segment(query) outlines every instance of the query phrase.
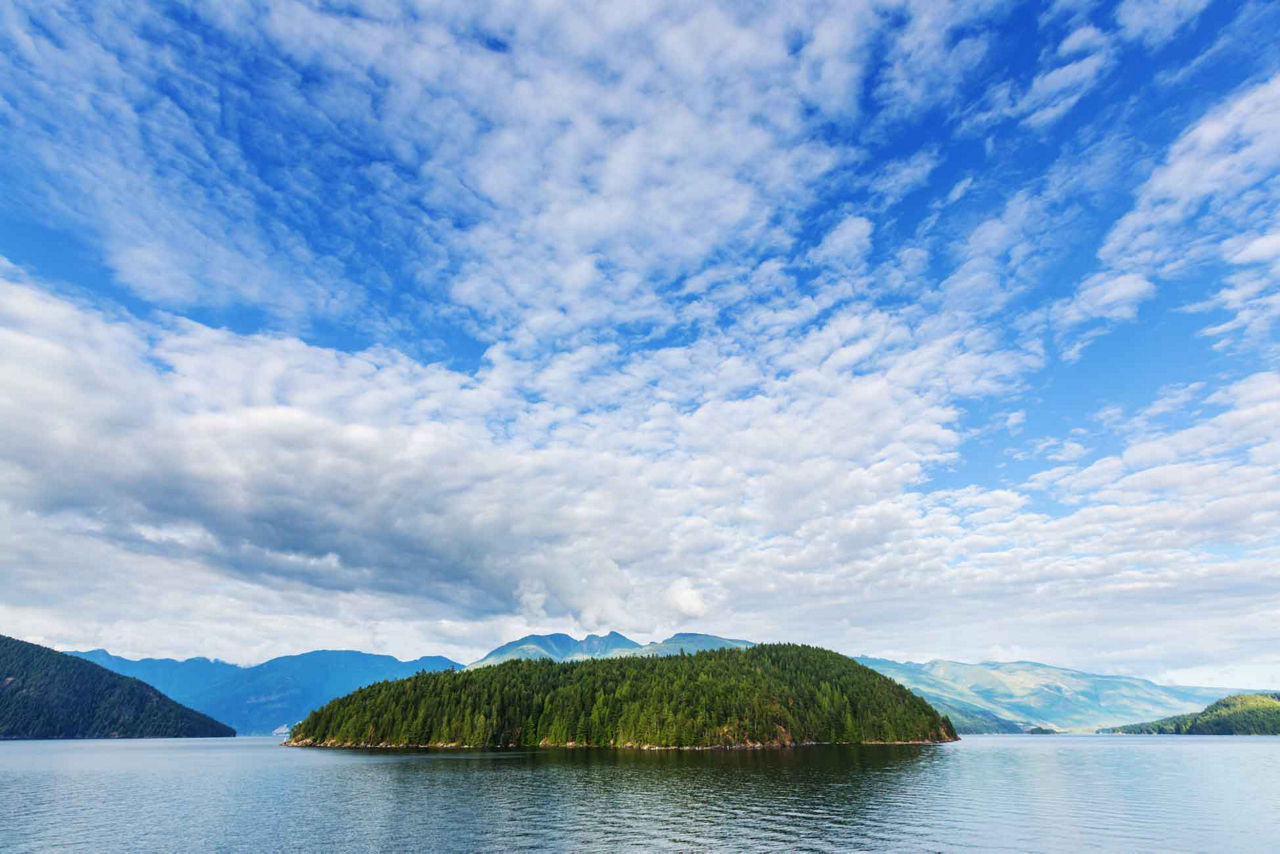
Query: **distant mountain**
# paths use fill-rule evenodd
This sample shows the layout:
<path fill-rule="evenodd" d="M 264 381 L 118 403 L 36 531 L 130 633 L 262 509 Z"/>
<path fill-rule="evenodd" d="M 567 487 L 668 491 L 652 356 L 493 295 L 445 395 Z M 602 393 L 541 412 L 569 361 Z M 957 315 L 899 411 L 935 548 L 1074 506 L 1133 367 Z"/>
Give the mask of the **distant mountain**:
<path fill-rule="evenodd" d="M 140 678 L 177 700 L 218 719 L 228 722 L 244 735 L 270 734 L 282 727 L 290 727 L 314 709 L 335 698 L 375 682 L 403 678 L 419 672 L 461 668 L 459 663 L 440 656 L 429 656 L 410 661 L 355 651 L 323 650 L 276 658 L 252 667 L 241 667 L 205 658 L 129 660 L 98 650 L 69 653 L 99 664 L 115 672 Z"/>
<path fill-rule="evenodd" d="M 960 733 L 1022 731 L 1032 727 L 1085 731 L 1135 720 L 1149 719 L 1203 708 L 1205 704 L 1230 691 L 1220 688 L 1165 686 L 1134 677 L 1101 675 L 1030 662 L 990 662 L 975 664 L 938 660 L 920 664 L 862 657 L 857 660 L 910 688 L 952 719 Z"/>
<path fill-rule="evenodd" d="M 195 737 L 230 737 L 236 734 L 232 728 L 178 703 L 139 680 L 116 674 L 94 663 L 16 639 L 0 636 L 0 739 Z"/>
<path fill-rule="evenodd" d="M 649 657 L 678 655 L 682 652 L 689 654 L 706 650 L 730 648 L 743 649 L 757 646 L 754 642 L 738 639 L 730 639 L 712 635 L 693 633 L 677 633 L 662 641 L 644 645 L 620 654 L 624 655 Z"/>
<path fill-rule="evenodd" d="M 103 649 L 95 649 L 87 652 L 72 652 L 66 653 L 87 660 L 120 674 L 136 678 L 153 686 L 180 702 L 189 704 L 190 699 L 206 688 L 240 672 L 242 668 L 227 662 L 200 657 L 181 660 L 158 658 L 148 658 L 133 660 L 116 656 Z"/>
<path fill-rule="evenodd" d="M 857 661 L 909 688 L 951 719 L 960 733 L 1021 733 L 1033 728 L 1087 731 L 1197 711 L 1224 695 L 1239 692 L 1223 688 L 1166 686 L 1133 677 L 1100 675 L 1030 662 L 991 662 L 972 664 L 941 660 L 917 663 L 862 657 Z M 442 657 L 427 657 L 405 663 L 394 658 L 351 651 L 320 651 L 279 658 L 248 668 L 208 659 L 124 659 L 98 650 L 76 654 L 114 671 L 143 679 L 174 699 L 236 727 L 243 734 L 266 734 L 294 724 L 314 708 L 372 682 L 403 678 L 423 670 L 461 669 L 461 665 Z M 517 659 L 546 659 L 558 662 L 638 656 L 669 656 L 712 649 L 752 647 L 752 641 L 681 632 L 661 641 L 642 645 L 616 632 L 576 639 L 566 634 L 529 635 L 502 645 L 469 666 L 468 670 Z"/>
<path fill-rule="evenodd" d="M 1211 704 L 1201 712 L 1170 717 L 1160 720 L 1105 729 L 1100 731 L 1131 734 L 1253 735 L 1280 735 L 1280 694 L 1242 694 L 1227 697 Z"/>
<path fill-rule="evenodd" d="M 485 667 L 515 659 L 548 659 L 559 662 L 593 659 L 638 656 L 648 657 L 678 655 L 682 650 L 689 654 L 703 650 L 727 648 L 744 648 L 754 646 L 752 642 L 694 633 L 678 633 L 662 641 L 642 645 L 616 632 L 610 632 L 606 635 L 589 635 L 580 641 L 566 634 L 530 635 L 500 646 L 469 666 L 471 668 Z"/>
<path fill-rule="evenodd" d="M 497 647 L 469 667 L 482 667 L 516 659 L 550 659 L 558 662 L 600 658 L 640 648 L 639 644 L 616 632 L 610 632 L 606 635 L 587 635 L 582 641 L 565 634 L 529 635 Z"/>

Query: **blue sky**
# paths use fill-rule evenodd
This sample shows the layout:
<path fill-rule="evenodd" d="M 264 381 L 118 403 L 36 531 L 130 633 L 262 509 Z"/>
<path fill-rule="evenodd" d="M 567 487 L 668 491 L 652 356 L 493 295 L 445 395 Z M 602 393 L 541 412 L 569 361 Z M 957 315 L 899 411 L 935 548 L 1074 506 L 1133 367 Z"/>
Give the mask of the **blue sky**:
<path fill-rule="evenodd" d="M 622 631 L 644 640 L 687 628 L 899 658 L 1025 659 L 1185 682 L 1280 685 L 1280 345 L 1280 13 L 1273 4 L 1175 0 L 758 4 L 439 4 L 282 2 L 16 4 L 0 13 L 0 531 L 0 622 L 8 633 L 65 648 L 103 646 L 125 655 L 213 655 L 244 662 L 320 646 L 466 658 L 527 631 Z"/>

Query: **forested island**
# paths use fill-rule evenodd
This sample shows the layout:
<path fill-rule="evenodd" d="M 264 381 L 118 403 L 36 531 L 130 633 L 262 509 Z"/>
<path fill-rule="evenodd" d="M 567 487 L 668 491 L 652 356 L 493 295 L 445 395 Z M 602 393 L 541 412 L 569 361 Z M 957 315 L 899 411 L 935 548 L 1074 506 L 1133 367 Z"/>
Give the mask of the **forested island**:
<path fill-rule="evenodd" d="M 140 738 L 153 737 L 233 737 L 236 731 L 215 720 L 179 704 L 140 680 L 115 674 L 95 664 L 34 644 L 0 635 L 0 739 Z"/>
<path fill-rule="evenodd" d="M 1170 717 L 1155 721 L 1105 729 L 1100 732 L 1130 734 L 1250 735 L 1280 735 L 1280 693 L 1274 694 L 1244 694 L 1229 696 L 1210 705 L 1201 712 Z"/>
<path fill-rule="evenodd" d="M 515 660 L 475 670 L 428 673 L 372 685 L 324 705 L 294 727 L 287 744 L 297 746 L 360 747 L 566 747 L 705 748 L 788 746 L 812 743 L 944 742 L 957 739 L 952 724 L 924 701 L 895 682 L 838 653 L 808 646 L 781 644 L 649 658 L 620 658 L 561 663 L 545 660 Z"/>

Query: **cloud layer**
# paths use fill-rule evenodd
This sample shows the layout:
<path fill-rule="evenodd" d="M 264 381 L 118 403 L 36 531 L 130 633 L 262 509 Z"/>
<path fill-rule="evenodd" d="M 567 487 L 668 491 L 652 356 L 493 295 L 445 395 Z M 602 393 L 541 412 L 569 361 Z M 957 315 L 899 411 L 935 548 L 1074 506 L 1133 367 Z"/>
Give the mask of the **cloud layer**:
<path fill-rule="evenodd" d="M 12 8 L 0 21 L 4 171 L 18 216 L 92 250 L 96 272 L 69 281 L 51 257 L 1 235 L 0 376 L 1 621 L 8 632 L 65 646 L 104 645 L 120 653 L 215 654 L 241 661 L 323 645 L 465 658 L 525 630 L 619 630 L 648 637 L 687 627 L 904 657 L 1025 657 L 1114 670 L 1280 680 L 1280 660 L 1259 651 L 1280 611 L 1280 380 L 1275 342 L 1280 122 L 1277 69 L 1238 60 L 1190 5 L 1158 23 L 1143 5 L 1040 16 L 1038 56 L 1012 50 L 1025 21 L 1005 4 L 498 6 L 369 4 L 338 14 L 305 3 L 198 4 L 183 14 L 101 3 L 89 17 L 52 3 Z M 1162 90 L 1149 57 L 1178 49 L 1232 64 L 1237 80 L 1188 105 L 1167 128 L 1148 121 Z M 1157 365 L 1173 340 L 1219 361 Z"/>

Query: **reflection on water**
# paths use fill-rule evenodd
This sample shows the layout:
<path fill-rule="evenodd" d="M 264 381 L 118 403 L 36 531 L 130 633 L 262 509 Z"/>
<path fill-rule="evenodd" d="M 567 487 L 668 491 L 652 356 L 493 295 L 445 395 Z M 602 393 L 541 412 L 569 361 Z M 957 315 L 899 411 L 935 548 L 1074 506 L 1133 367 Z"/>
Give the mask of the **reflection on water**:
<path fill-rule="evenodd" d="M 270 739 L 0 743 L 0 850 L 168 851 L 213 850 L 694 850 L 1268 851 L 1280 832 L 1280 738 L 1011 736 L 968 738 L 956 745 L 816 747 L 785 751 L 669 752 L 597 751 L 449 752 L 322 751 L 281 748 Z"/>

